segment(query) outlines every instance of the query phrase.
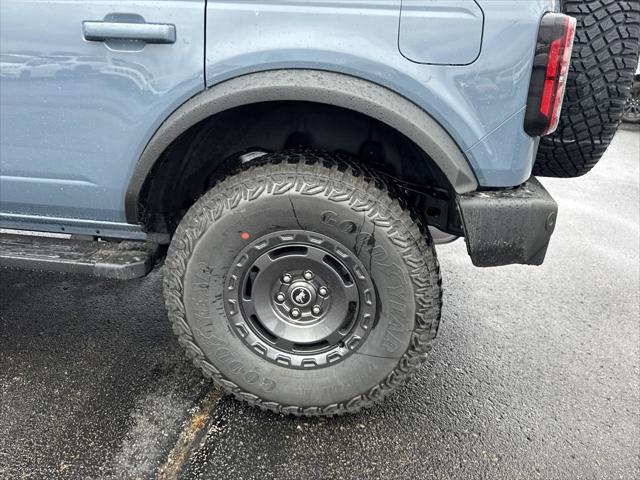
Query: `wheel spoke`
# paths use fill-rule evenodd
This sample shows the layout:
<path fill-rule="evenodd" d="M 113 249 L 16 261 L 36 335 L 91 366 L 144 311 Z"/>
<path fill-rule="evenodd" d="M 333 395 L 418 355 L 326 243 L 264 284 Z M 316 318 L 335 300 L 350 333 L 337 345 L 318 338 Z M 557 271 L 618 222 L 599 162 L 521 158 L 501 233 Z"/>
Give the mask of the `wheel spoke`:
<path fill-rule="evenodd" d="M 347 286 L 343 286 L 342 290 L 344 293 L 346 301 L 359 302 L 360 297 L 360 293 L 358 288 L 355 283 Z"/>
<path fill-rule="evenodd" d="M 255 303 L 254 303 L 252 299 L 243 298 L 242 302 L 242 306 L 245 316 L 248 317 L 252 315 L 256 315 Z"/>
<path fill-rule="evenodd" d="M 261 255 L 252 265 L 261 271 L 265 270 L 272 265 L 273 265 L 274 261 L 268 256 L 270 255 Z"/>
<path fill-rule="evenodd" d="M 317 262 L 318 263 L 324 263 L 324 258 L 328 255 L 326 254 L 328 253 L 323 250 L 315 248 L 310 248 L 307 252 L 306 257 L 308 260 Z"/>
<path fill-rule="evenodd" d="M 293 351 L 296 345 L 292 342 L 282 338 L 278 338 L 274 346 L 274 347 L 283 352 L 287 354 Z"/>

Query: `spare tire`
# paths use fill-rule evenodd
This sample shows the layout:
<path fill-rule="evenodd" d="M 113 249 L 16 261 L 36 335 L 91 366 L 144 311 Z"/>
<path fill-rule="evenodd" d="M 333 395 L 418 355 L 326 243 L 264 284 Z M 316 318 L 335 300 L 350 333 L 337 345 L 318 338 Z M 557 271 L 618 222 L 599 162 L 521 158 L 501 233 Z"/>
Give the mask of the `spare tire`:
<path fill-rule="evenodd" d="M 626 100 L 630 95 L 638 60 L 640 35 L 640 0 L 562 0 L 562 11 L 577 19 L 576 37 L 559 126 L 556 132 L 541 139 L 533 173 L 538 176 L 559 177 L 576 177 L 586 174 L 596 165 L 608 147 L 621 121 Z"/>

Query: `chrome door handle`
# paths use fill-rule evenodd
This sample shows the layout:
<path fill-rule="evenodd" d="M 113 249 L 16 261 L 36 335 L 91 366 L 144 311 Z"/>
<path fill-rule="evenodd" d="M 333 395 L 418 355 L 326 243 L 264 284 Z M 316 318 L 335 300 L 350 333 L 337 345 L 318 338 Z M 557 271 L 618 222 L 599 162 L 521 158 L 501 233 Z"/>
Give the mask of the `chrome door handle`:
<path fill-rule="evenodd" d="M 86 40 L 91 41 L 130 40 L 136 40 L 151 44 L 171 44 L 176 42 L 176 30 L 174 25 L 170 24 L 136 23 L 119 22 L 97 21 L 83 21 L 83 35 Z"/>

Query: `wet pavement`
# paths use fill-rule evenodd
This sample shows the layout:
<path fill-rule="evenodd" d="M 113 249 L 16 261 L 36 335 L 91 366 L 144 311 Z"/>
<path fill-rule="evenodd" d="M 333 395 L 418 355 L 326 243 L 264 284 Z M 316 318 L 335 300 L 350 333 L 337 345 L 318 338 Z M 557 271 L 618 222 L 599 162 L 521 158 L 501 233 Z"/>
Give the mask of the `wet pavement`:
<path fill-rule="evenodd" d="M 640 477 L 640 346 L 639 187 L 640 131 L 627 127 L 620 131 L 606 157 L 589 176 L 571 180 L 547 179 L 542 181 L 560 204 L 559 222 L 545 265 L 539 268 L 514 266 L 495 269 L 476 269 L 471 265 L 462 241 L 438 248 L 445 288 L 443 323 L 432 354 L 418 375 L 384 404 L 360 414 L 333 419 L 294 419 L 261 412 L 219 394 L 183 357 L 168 324 L 161 299 L 161 271 L 128 283 L 61 274 L 0 270 L 0 478 L 159 478 L 293 479 L 456 478 L 630 479 Z"/>

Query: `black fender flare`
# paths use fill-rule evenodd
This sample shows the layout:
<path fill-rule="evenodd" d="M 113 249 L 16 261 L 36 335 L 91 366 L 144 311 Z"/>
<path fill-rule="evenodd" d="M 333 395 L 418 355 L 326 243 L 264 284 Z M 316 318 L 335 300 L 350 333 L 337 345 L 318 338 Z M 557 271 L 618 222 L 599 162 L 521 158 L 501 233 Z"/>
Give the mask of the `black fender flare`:
<path fill-rule="evenodd" d="M 385 87 L 356 77 L 327 71 L 295 69 L 291 70 L 275 70 L 248 74 L 222 82 L 194 96 L 177 109 L 163 122 L 146 146 L 132 174 L 125 196 L 125 210 L 128 223 L 140 223 L 139 198 L 144 184 L 154 165 L 166 148 L 183 133 L 199 122 L 213 115 L 239 106 L 270 101 L 307 101 L 332 105 L 356 111 L 376 119 L 394 128 L 416 143 L 439 167 L 458 194 L 474 191 L 478 188 L 477 180 L 462 150 L 438 122 L 413 102 Z"/>

